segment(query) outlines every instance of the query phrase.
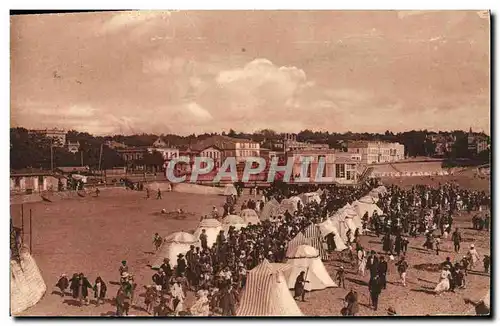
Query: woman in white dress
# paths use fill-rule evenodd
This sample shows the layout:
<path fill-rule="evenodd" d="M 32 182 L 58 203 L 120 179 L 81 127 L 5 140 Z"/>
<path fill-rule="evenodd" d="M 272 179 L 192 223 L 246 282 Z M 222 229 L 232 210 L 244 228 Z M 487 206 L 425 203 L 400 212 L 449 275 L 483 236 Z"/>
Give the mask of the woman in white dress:
<path fill-rule="evenodd" d="M 448 266 L 444 266 L 444 269 L 441 271 L 440 276 L 439 282 L 435 288 L 434 290 L 436 294 L 440 295 L 441 293 L 449 290 L 450 288 L 450 280 L 451 274 Z"/>
<path fill-rule="evenodd" d="M 175 308 L 175 313 L 178 314 L 179 312 L 184 310 L 184 306 L 183 305 L 185 297 L 181 284 L 182 279 L 179 277 L 177 278 L 176 278 L 175 282 L 171 289 L 172 297 L 178 302 Z"/>
<path fill-rule="evenodd" d="M 358 269 L 358 274 L 362 275 L 363 276 L 365 275 L 365 271 L 367 262 L 367 256 L 365 251 L 363 250 L 359 250 L 358 253 L 359 262 Z"/>
<path fill-rule="evenodd" d="M 469 269 L 472 270 L 478 261 L 479 261 L 480 257 L 476 249 L 475 248 L 474 244 L 470 244 L 470 249 L 468 253 L 468 260 L 469 258 L 470 265 Z"/>

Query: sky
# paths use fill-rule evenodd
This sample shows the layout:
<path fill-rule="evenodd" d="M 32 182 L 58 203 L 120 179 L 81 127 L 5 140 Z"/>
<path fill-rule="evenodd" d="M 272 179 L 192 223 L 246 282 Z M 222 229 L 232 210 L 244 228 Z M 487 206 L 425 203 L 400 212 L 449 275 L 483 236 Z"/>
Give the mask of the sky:
<path fill-rule="evenodd" d="M 29 128 L 63 128 L 89 132 L 97 135 L 147 133 L 186 135 L 234 130 L 248 132 L 267 128 L 282 132 L 297 132 L 304 129 L 335 132 L 397 132 L 414 129 L 447 130 L 459 129 L 490 132 L 490 23 L 488 13 L 475 11 L 141 11 L 11 16 L 11 125 Z"/>

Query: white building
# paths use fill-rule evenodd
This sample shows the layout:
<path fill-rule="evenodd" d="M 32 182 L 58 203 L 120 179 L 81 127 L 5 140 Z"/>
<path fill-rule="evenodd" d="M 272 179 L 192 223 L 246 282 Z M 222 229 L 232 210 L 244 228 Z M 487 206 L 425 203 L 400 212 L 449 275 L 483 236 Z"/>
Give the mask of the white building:
<path fill-rule="evenodd" d="M 303 167 L 303 161 L 307 159 L 310 163 L 307 170 L 305 177 L 310 179 L 308 182 L 315 182 L 315 180 L 318 175 L 319 161 L 324 159 L 325 165 L 320 176 L 318 177 L 331 179 L 333 183 L 350 184 L 356 183 L 357 177 L 357 168 L 360 162 L 357 159 L 359 156 L 341 152 L 337 152 L 332 149 L 325 150 L 304 149 L 300 150 L 295 150 L 287 152 L 287 158 L 293 157 L 294 162 L 292 176 L 297 181 L 300 174 L 301 175 Z M 354 159 L 350 157 L 355 157 Z"/>
<path fill-rule="evenodd" d="M 393 143 L 377 141 L 353 141 L 348 143 L 347 152 L 351 154 L 357 154 L 361 155 L 361 159 L 360 163 L 367 164 L 386 163 L 390 162 L 394 162 L 404 160 L 405 156 L 404 157 L 405 150 L 404 145 L 397 143 Z"/>
<path fill-rule="evenodd" d="M 214 160 L 214 167 L 219 168 L 217 167 L 221 167 L 223 158 L 223 154 L 224 154 L 222 150 L 216 146 L 210 146 L 200 151 L 199 156 L 202 157 L 208 157 Z"/>

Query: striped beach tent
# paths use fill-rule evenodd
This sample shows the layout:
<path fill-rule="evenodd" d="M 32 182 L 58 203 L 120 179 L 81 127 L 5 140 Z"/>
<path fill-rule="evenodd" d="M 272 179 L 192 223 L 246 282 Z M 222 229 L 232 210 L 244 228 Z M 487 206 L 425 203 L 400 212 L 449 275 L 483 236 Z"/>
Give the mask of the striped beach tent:
<path fill-rule="evenodd" d="M 311 242 L 311 246 L 315 248 L 319 253 L 321 259 L 323 260 L 327 260 L 328 258 L 327 252 L 323 246 L 323 238 L 320 231 L 319 227 L 315 224 L 310 224 L 303 232 L 305 237 Z"/>
<path fill-rule="evenodd" d="M 303 314 L 291 294 L 288 288 L 287 281 L 283 273 L 292 266 L 285 264 L 271 264 L 265 258 L 264 261 L 253 269 L 248 272 L 246 284 L 239 306 L 236 312 L 236 316 L 302 316 Z"/>
<path fill-rule="evenodd" d="M 311 240 L 305 237 L 305 235 L 301 232 L 299 232 L 292 240 L 288 242 L 287 247 L 286 255 L 291 255 L 292 252 L 294 252 L 295 248 L 301 245 L 312 245 Z"/>

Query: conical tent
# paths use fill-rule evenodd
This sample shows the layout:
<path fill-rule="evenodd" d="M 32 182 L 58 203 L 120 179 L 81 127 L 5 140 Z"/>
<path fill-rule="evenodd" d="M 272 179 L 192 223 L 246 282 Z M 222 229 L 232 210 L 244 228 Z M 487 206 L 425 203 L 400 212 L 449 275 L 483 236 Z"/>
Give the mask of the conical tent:
<path fill-rule="evenodd" d="M 237 191 L 234 185 L 232 184 L 227 184 L 224 189 L 224 195 L 227 196 L 233 195 L 237 196 Z"/>
<path fill-rule="evenodd" d="M 263 262 L 248 272 L 246 284 L 239 306 L 236 312 L 236 316 L 301 316 L 303 315 L 288 288 L 287 283 L 283 272 L 291 267 L 286 264 L 271 264 L 265 259 Z"/>
<path fill-rule="evenodd" d="M 243 218 L 237 215 L 227 215 L 222 221 L 224 231 L 226 232 L 228 231 L 230 226 L 232 226 L 237 230 L 247 226 L 248 223 L 245 222 Z"/>
<path fill-rule="evenodd" d="M 322 237 L 326 237 L 329 233 L 333 233 L 334 235 L 334 240 L 336 249 L 334 250 L 338 251 L 342 251 L 346 249 L 347 248 L 341 237 L 337 228 L 332 221 L 332 220 L 328 219 L 323 222 L 319 224 L 318 225 Z"/>
<path fill-rule="evenodd" d="M 252 209 L 245 209 L 240 212 L 240 215 L 247 224 L 249 224 L 250 223 L 255 225 L 256 224 L 260 223 L 260 221 L 257 213 Z"/>
<path fill-rule="evenodd" d="M 192 235 L 188 233 L 184 232 L 176 232 L 168 236 L 167 236 L 159 251 L 151 261 L 151 268 L 156 269 L 160 267 L 164 259 L 168 258 L 172 267 L 177 265 L 177 256 L 180 254 L 185 254 L 189 250 L 191 245 L 197 246 L 199 243 L 197 239 Z"/>
<path fill-rule="evenodd" d="M 345 216 L 343 215 L 338 212 L 329 218 L 338 231 L 339 236 L 343 243 L 347 243 L 347 238 L 346 233 L 348 229 L 348 228 L 345 222 Z"/>
<path fill-rule="evenodd" d="M 289 199 L 283 199 L 280 204 L 280 209 L 284 212 L 288 211 L 291 214 L 298 210 L 298 209 L 295 203 Z"/>
<path fill-rule="evenodd" d="M 372 204 L 360 202 L 361 201 L 356 201 L 351 204 L 351 205 L 355 210 L 357 212 L 358 216 L 363 217 L 365 213 L 368 213 L 368 217 L 371 218 L 374 212 L 377 212 L 378 216 L 383 215 L 383 212 L 376 204 L 372 203 Z"/>
<path fill-rule="evenodd" d="M 287 263 L 293 267 L 284 273 L 287 279 L 288 288 L 294 288 L 297 276 L 303 271 L 307 274 L 305 276 L 308 283 L 305 283 L 305 290 L 309 291 L 316 290 L 321 290 L 330 287 L 337 287 L 337 284 L 332 280 L 319 256 L 318 252 L 313 246 L 302 245 L 295 248 L 294 252 L 291 252 L 291 256 L 287 256 Z"/>
<path fill-rule="evenodd" d="M 315 202 L 319 204 L 321 201 L 320 195 L 316 192 L 313 192 L 309 193 L 303 193 L 298 196 L 304 204 L 309 204 Z"/>
<path fill-rule="evenodd" d="M 328 259 L 328 255 L 326 251 L 323 246 L 323 243 L 321 233 L 317 225 L 315 224 L 310 224 L 303 232 L 304 236 L 311 242 L 311 246 L 315 248 L 319 253 L 320 256 L 322 260 L 326 260 Z"/>
<path fill-rule="evenodd" d="M 196 238 L 198 241 L 201 233 L 204 228 L 206 230 L 207 238 L 207 244 L 210 248 L 216 241 L 217 237 L 221 230 L 223 230 L 221 223 L 215 219 L 203 219 L 194 233 L 195 240 Z"/>
<path fill-rule="evenodd" d="M 278 217 L 279 215 L 283 213 L 280 207 L 280 205 L 278 201 L 277 201 L 273 198 L 265 204 L 260 214 L 260 220 L 262 221 L 267 220 Z"/>
<path fill-rule="evenodd" d="M 301 245 L 312 245 L 311 240 L 305 237 L 305 235 L 301 232 L 299 232 L 292 240 L 288 242 L 287 247 L 286 255 L 291 255 L 292 252 L 294 252 L 295 248 Z"/>

